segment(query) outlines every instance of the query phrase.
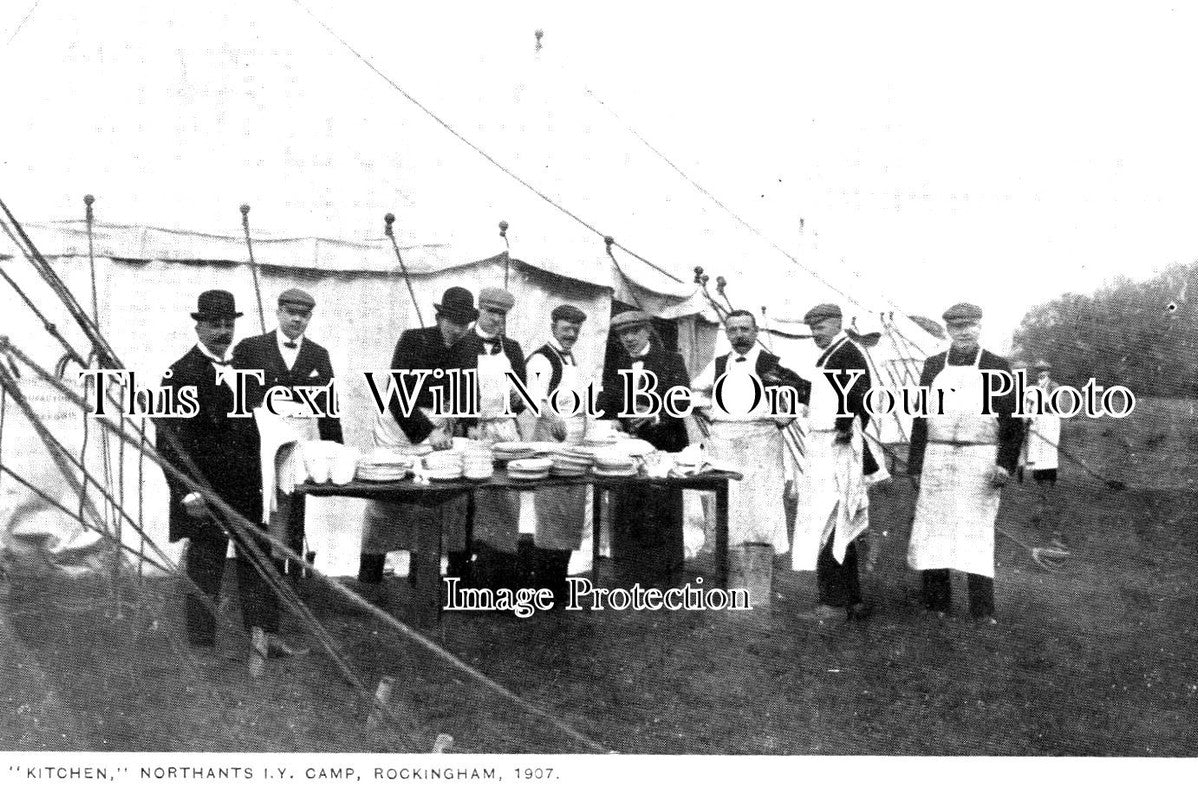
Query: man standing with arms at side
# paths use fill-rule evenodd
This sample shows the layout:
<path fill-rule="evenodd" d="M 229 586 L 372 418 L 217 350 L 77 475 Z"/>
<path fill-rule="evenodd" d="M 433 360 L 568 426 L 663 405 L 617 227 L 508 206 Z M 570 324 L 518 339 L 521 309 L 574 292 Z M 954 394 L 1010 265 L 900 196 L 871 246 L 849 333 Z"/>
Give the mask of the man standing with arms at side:
<path fill-rule="evenodd" d="M 179 390 L 186 386 L 195 387 L 199 409 L 193 418 L 157 418 L 154 423 L 161 429 L 156 445 L 166 461 L 201 483 L 206 482 L 217 495 L 251 523 L 256 523 L 261 513 L 261 484 L 257 453 L 257 436 L 252 420 L 228 416 L 234 407 L 233 392 L 223 372 L 232 365 L 228 355 L 238 313 L 233 295 L 220 289 L 202 292 L 193 316 L 198 342 L 172 366 L 162 385 Z M 168 474 L 167 481 L 170 492 L 170 541 L 188 540 L 184 562 L 187 576 L 216 604 L 219 596 L 229 540 L 202 496 Z M 296 652 L 278 637 L 279 613 L 277 597 L 253 565 L 246 551 L 236 546 L 238 585 L 244 627 L 251 633 L 250 672 L 260 678 L 267 655 L 290 655 Z M 189 643 L 196 647 L 212 647 L 215 643 L 216 621 L 206 604 L 189 592 L 185 607 Z M 194 475 L 188 460 L 200 474 Z"/>
<path fill-rule="evenodd" d="M 571 416 L 558 416 L 549 405 L 549 398 L 560 389 L 562 409 L 569 410 L 568 392 L 573 391 L 586 402 L 586 374 L 577 363 L 573 350 L 587 315 L 575 306 L 564 303 L 551 312 L 551 340 L 530 354 L 527 364 L 529 394 L 540 401 L 540 413 L 531 436 L 534 441 L 562 441 L 572 444 L 582 443 L 586 432 L 586 418 L 583 406 Z M 591 490 L 586 485 L 539 489 L 535 494 L 536 523 L 533 571 L 537 587 L 553 590 L 557 604 L 564 604 L 567 587 L 568 566 L 572 552 L 578 548 L 590 526 Z"/>
<path fill-rule="evenodd" d="M 515 415 L 524 409 L 507 376 L 509 372 L 517 376 L 523 384 L 526 380 L 525 357 L 519 344 L 505 335 L 507 315 L 515 304 L 515 297 L 504 288 L 488 287 L 479 292 L 479 314 L 475 329 L 466 334 L 454 349 L 454 365 L 464 371 L 476 369 L 477 381 L 478 418 L 462 420 L 469 438 L 491 443 L 521 441 Z M 524 588 L 531 585 L 531 576 L 522 573 L 518 556 L 521 493 L 514 491 L 482 491 L 474 493 L 474 511 L 472 548 L 475 555 L 474 578 L 484 588 Z M 505 414 L 509 405 L 512 415 Z"/>
<path fill-rule="evenodd" d="M 478 316 L 472 292 L 462 287 L 451 287 L 443 293 L 441 304 L 434 304 L 435 322 L 434 326 L 404 330 L 396 344 L 390 364 L 390 370 L 409 370 L 426 378 L 408 414 L 395 399 L 375 420 L 374 443 L 376 447 L 404 447 L 424 444 L 436 449 L 449 449 L 452 445 L 454 419 L 447 414 L 449 409 L 434 407 L 433 387 L 446 385 L 448 377 L 434 377 L 434 371 L 453 367 L 453 351 Z M 466 497 L 456 497 L 438 505 L 426 506 L 415 503 L 399 504 L 374 501 L 368 504 L 363 527 L 359 582 L 378 585 L 383 579 L 386 553 L 396 550 L 415 550 L 424 536 L 441 536 L 448 556 L 448 575 L 468 582 L 470 555 L 466 548 Z M 440 574 L 426 578 L 439 581 Z M 408 379 L 410 385 L 415 386 L 415 379 Z M 417 581 L 426 579 L 412 574 Z"/>
<path fill-rule="evenodd" d="M 1051 546 L 1067 551 L 1068 544 L 1063 533 L 1059 529 L 1061 514 L 1054 497 L 1059 465 L 1059 443 L 1062 425 L 1061 418 L 1054 414 L 1046 413 L 1033 416 L 1027 423 L 1023 452 L 1036 495 L 1035 508 L 1031 522 L 1038 530 L 1047 530 L 1051 538 Z M 1051 377 L 1051 365 L 1045 359 L 1038 359 L 1034 365 L 1036 380 L 1035 388 L 1028 389 L 1029 400 L 1025 404 L 1025 408 L 1034 409 L 1035 405 L 1030 399 L 1037 389 L 1045 401 L 1059 386 Z"/>
<path fill-rule="evenodd" d="M 801 617 L 819 623 L 865 615 L 859 579 L 856 540 L 868 527 L 868 496 L 864 476 L 876 473 L 879 467 L 863 437 L 870 419 L 863 402 L 872 384 L 866 355 L 842 328 L 842 310 L 835 304 L 819 304 L 808 311 L 803 320 L 811 329 L 814 342 L 822 352 L 815 365 L 818 373 L 811 389 L 803 469 L 796 482 L 798 501 L 791 568 L 797 571 L 816 571 L 819 604 Z M 834 379 L 845 396 L 847 416 L 838 414 L 838 392 Z"/>
<path fill-rule="evenodd" d="M 951 610 L 951 568 L 967 573 L 970 614 L 975 620 L 994 624 L 994 556 L 995 524 L 1002 488 L 1015 470 L 1023 437 L 1023 421 L 1013 416 L 1019 401 L 1014 390 L 993 396 L 993 414 L 982 415 L 983 383 L 987 377 L 981 370 L 1002 371 L 1010 377 L 1008 361 L 979 347 L 981 308 L 969 303 L 958 303 L 943 313 L 951 343 L 949 351 L 926 358 L 919 385 L 944 392 L 943 409 L 925 409 L 927 416 L 914 418 L 908 467 L 919 487 L 915 519 L 909 543 L 908 565 L 922 572 L 923 602 L 927 610 L 943 617 Z"/>
<path fill-rule="evenodd" d="M 265 378 L 261 384 L 253 380 L 247 381 L 247 407 L 252 408 L 260 407 L 266 392 L 275 387 L 325 387 L 335 378 L 327 349 L 304 336 L 312 317 L 315 301 L 311 295 L 299 288 L 290 288 L 279 295 L 277 309 L 278 328 L 273 331 L 244 339 L 233 350 L 234 367 L 241 370 L 262 370 Z M 291 522 L 284 541 L 290 549 L 312 560 L 316 553 L 305 553 L 300 524 L 304 513 L 304 498 L 279 495 L 280 514 Z M 344 443 L 339 417 L 330 416 L 330 403 L 325 400 L 320 409 L 323 415 L 316 420 L 314 432 L 309 420 L 294 417 L 291 422 L 304 427 L 300 440 L 319 439 Z M 300 574 L 295 564 L 287 563 L 287 572 L 293 576 Z"/>
<path fill-rule="evenodd" d="M 733 352 L 715 358 L 692 382 L 692 389 L 709 396 L 713 395 L 716 382 L 722 375 L 721 391 L 710 407 L 711 430 L 705 445 L 713 460 L 732 465 L 744 478 L 729 484 L 729 541 L 732 557 L 748 564 L 746 547 L 756 544 L 772 547 L 774 554 L 784 553 L 789 549 L 784 502 L 785 487 L 782 428 L 791 418 L 771 418 L 769 404 L 764 396 L 757 397 L 753 408 L 755 394 L 754 377 L 765 387 L 786 385 L 794 389 L 796 402 L 809 403 L 810 383 L 782 366 L 778 356 L 764 351 L 758 340 L 758 330 L 754 314 L 744 310 L 734 310 L 725 318 L 725 331 Z M 771 598 L 753 598 L 753 605 L 768 605 Z M 734 575 L 743 574 L 741 570 L 733 570 Z"/>

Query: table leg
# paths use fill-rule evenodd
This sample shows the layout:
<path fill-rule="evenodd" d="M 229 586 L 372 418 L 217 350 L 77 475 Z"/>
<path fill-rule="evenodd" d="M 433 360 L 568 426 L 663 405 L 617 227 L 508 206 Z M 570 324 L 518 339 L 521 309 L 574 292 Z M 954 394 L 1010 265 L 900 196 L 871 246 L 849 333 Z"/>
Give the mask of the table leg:
<path fill-rule="evenodd" d="M 726 481 L 719 484 L 715 491 L 716 517 L 715 563 L 717 575 L 718 586 L 726 589 L 728 582 L 729 529 L 728 524 L 729 505 L 728 500 L 728 484 Z"/>
<path fill-rule="evenodd" d="M 441 526 L 421 526 L 419 539 L 415 550 L 410 552 L 409 573 L 411 577 L 412 595 L 412 620 L 417 625 L 429 628 L 438 622 L 441 609 L 441 589 L 442 533 Z"/>

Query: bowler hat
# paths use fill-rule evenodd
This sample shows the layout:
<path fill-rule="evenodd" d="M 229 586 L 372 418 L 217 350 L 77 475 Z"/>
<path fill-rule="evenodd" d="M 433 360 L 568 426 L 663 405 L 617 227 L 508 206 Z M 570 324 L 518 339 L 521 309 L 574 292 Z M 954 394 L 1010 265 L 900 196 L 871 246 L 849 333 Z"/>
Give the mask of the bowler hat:
<path fill-rule="evenodd" d="M 457 323 L 467 323 L 478 319 L 478 312 L 474 305 L 474 297 L 470 291 L 462 287 L 449 287 L 443 294 L 440 304 L 434 303 L 434 307 L 438 313 Z"/>
<path fill-rule="evenodd" d="M 197 301 L 197 311 L 191 314 L 193 319 L 210 321 L 220 319 L 241 317 L 242 313 L 236 311 L 234 295 L 226 290 L 213 289 L 205 291 L 200 294 Z"/>

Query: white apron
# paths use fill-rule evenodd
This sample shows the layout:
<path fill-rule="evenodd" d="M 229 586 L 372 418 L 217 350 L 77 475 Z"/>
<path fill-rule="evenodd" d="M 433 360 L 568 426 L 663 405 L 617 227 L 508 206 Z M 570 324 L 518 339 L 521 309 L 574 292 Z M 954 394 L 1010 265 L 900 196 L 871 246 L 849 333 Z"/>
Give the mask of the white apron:
<path fill-rule="evenodd" d="M 576 550 L 592 526 L 592 494 L 589 486 L 547 488 L 536 491 L 534 495 L 536 521 L 534 539 L 536 546 L 547 549 Z M 578 392 L 580 397 L 586 398 L 581 372 L 576 365 L 563 363 L 561 376 L 557 390 L 564 395 L 571 390 Z M 579 444 L 585 439 L 587 417 L 581 410 L 576 415 L 563 419 L 566 426 L 566 443 Z M 555 441 L 548 417 L 542 417 L 537 420 L 532 437 L 536 441 Z"/>
<path fill-rule="evenodd" d="M 712 460 L 735 465 L 735 469 L 743 474 L 743 480 L 730 482 L 728 495 L 730 547 L 751 543 L 771 545 L 779 555 L 789 550 L 784 501 L 785 483 L 783 448 L 780 431 L 771 419 L 755 421 L 727 421 L 714 420 L 705 447 Z"/>
<path fill-rule="evenodd" d="M 868 528 L 868 498 L 863 479 L 863 440 L 859 418 L 852 419 L 852 441 L 847 445 L 837 445 L 835 427 L 837 404 L 836 392 L 820 369 L 812 381 L 808 415 L 809 429 L 803 438 L 804 458 L 801 472 L 795 476 L 797 504 L 791 569 L 798 571 L 815 571 L 819 553 L 830 537 L 834 537 L 833 556 L 842 563 L 847 546 Z"/>
<path fill-rule="evenodd" d="M 521 439 L 515 418 L 503 416 L 510 385 L 506 375 L 513 367 L 501 348 L 495 355 L 479 354 L 477 372 L 479 389 L 480 417 L 475 437 L 484 442 L 513 442 Z M 500 550 L 516 553 L 519 535 L 521 496 L 519 492 L 497 491 L 476 491 L 474 495 L 475 508 L 474 519 L 474 538 Z"/>
<path fill-rule="evenodd" d="M 979 414 L 984 376 L 978 368 L 981 348 L 973 365 L 951 366 L 947 364 L 933 382 L 932 389 L 945 389 L 944 413 L 928 415 L 928 436 L 913 527 L 909 543 L 908 564 L 914 570 L 953 569 L 988 577 L 994 577 L 994 526 L 1002 490 L 991 483 L 992 469 L 996 463 L 998 418 Z"/>
<path fill-rule="evenodd" d="M 416 503 L 399 504 L 380 501 L 369 501 L 363 517 L 362 552 L 366 554 L 383 554 L 396 550 L 414 550 L 419 546 L 422 531 L 440 531 L 445 549 L 449 551 L 462 551 L 466 544 L 466 521 L 467 497 L 461 496 L 435 506 L 427 506 Z M 399 426 L 388 408 L 376 416 L 373 433 L 374 445 L 383 448 L 410 445 L 410 441 Z M 433 414 L 432 409 L 422 409 L 437 430 L 449 431 L 453 420 Z"/>
<path fill-rule="evenodd" d="M 1061 430 L 1061 419 L 1055 415 L 1045 414 L 1031 418 L 1024 444 L 1025 463 L 1031 470 L 1050 470 L 1059 468 L 1058 449 Z M 1049 386 L 1040 386 L 1044 391 L 1048 392 Z"/>

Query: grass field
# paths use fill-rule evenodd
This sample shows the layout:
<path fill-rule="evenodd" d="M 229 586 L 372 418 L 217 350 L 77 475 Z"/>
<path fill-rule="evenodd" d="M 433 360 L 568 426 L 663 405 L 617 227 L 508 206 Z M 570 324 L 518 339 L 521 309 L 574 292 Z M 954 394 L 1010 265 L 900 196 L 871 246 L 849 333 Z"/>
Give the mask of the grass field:
<path fill-rule="evenodd" d="M 1068 421 L 1062 444 L 1107 479 L 1128 484 L 1117 492 L 1064 460 L 1057 495 L 1073 553 L 1059 573 L 1037 568 L 1020 545 L 1000 536 L 997 552 L 997 627 L 974 625 L 963 612 L 942 621 L 919 613 L 904 555 L 913 498 L 904 482 L 873 500 L 874 539 L 883 542 L 876 570 L 863 576 L 876 613 L 866 621 L 819 627 L 796 618 L 813 600 L 813 578 L 779 568 L 772 611 L 761 613 L 566 613 L 519 620 L 508 614 L 449 615 L 436 638 L 449 651 L 610 750 L 645 753 L 1084 755 L 1197 756 L 1198 752 L 1198 543 L 1198 509 L 1193 490 L 1198 474 L 1198 429 L 1190 401 L 1146 400 L 1128 420 Z M 270 662 L 266 679 L 254 683 L 244 668 L 245 641 L 228 632 L 218 657 L 195 664 L 171 642 L 182 640 L 178 592 L 166 581 L 149 584 L 141 608 L 127 602 L 122 620 L 109 619 L 112 604 L 102 583 L 9 583 L 0 611 L 0 747 L 11 750 L 184 751 L 427 751 L 438 732 L 452 733 L 460 750 L 471 752 L 578 752 L 582 746 L 322 591 L 310 601 L 371 685 L 383 675 L 397 676 L 392 705 L 405 724 L 370 730 L 363 724 L 369 709 L 323 655 Z M 1005 494 L 999 527 L 1030 544 L 1044 544 L 1047 534 L 1030 525 L 1033 489 L 1015 484 Z M 406 588 L 400 580 L 387 586 L 387 603 L 401 609 Z M 710 562 L 701 556 L 690 566 L 710 575 Z"/>

